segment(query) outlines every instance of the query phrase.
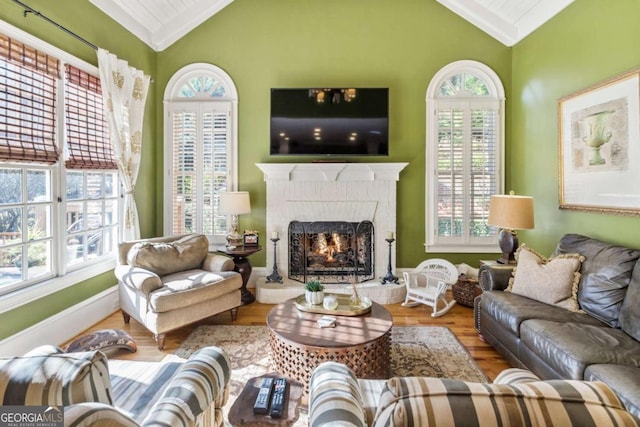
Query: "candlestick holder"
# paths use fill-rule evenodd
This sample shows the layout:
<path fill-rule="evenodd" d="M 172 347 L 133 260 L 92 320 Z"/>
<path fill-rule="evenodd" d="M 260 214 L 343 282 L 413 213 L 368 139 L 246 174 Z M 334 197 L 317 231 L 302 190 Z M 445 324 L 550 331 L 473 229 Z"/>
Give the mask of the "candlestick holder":
<path fill-rule="evenodd" d="M 277 237 L 269 239 L 273 242 L 274 248 L 274 258 L 273 269 L 272 273 L 266 277 L 266 283 L 283 283 L 283 278 L 279 273 L 277 267 L 277 243 L 280 239 Z"/>
<path fill-rule="evenodd" d="M 393 275 L 392 270 L 392 254 L 391 250 L 392 244 L 396 239 L 390 238 L 385 239 L 389 246 L 388 264 L 387 271 L 386 275 L 381 279 L 381 284 L 393 283 L 398 284 L 399 282 L 399 278 Z"/>

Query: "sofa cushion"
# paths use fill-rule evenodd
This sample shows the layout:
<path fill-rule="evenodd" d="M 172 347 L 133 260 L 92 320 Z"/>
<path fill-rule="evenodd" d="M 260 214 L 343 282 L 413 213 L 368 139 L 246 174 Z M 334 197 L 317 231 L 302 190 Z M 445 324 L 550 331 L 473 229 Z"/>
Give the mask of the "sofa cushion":
<path fill-rule="evenodd" d="M 590 365 L 586 370 L 585 375 L 585 379 L 591 381 L 601 381 L 607 384 L 616 394 L 625 406 L 627 410 L 637 417 L 640 417 L 640 406 L 638 385 L 640 384 L 640 368 L 634 367 L 605 364 L 599 364 L 597 365 Z"/>
<path fill-rule="evenodd" d="M 594 318 L 582 313 L 569 311 L 562 308 L 539 302 L 532 299 L 508 292 L 498 291 L 487 291 L 482 294 L 480 302 L 480 307 L 481 311 L 485 312 L 504 328 L 516 336 L 520 337 L 520 327 L 521 323 L 529 319 L 543 319 L 561 322 L 574 322 L 594 325 L 599 326 L 605 326 L 605 324 Z"/>
<path fill-rule="evenodd" d="M 422 427 L 437 426 L 513 426 L 518 425 L 555 426 L 564 425 L 587 426 L 635 425 L 636 420 L 624 408 L 610 388 L 605 383 L 564 380 L 541 381 L 509 385 L 472 383 L 457 380 L 422 377 L 395 378 L 388 380 L 381 396 L 374 426 L 401 426 L 418 425 Z"/>
<path fill-rule="evenodd" d="M 206 236 L 193 234 L 185 236 L 172 242 L 139 242 L 132 246 L 128 253 L 127 258 L 128 264 L 132 266 L 146 269 L 160 276 L 164 276 L 173 273 L 193 269 L 200 267 L 208 252 L 208 240 Z"/>
<path fill-rule="evenodd" d="M 640 341 L 640 260 L 636 262 L 628 289 L 621 307 L 619 321 L 622 329 L 637 340 Z"/>
<path fill-rule="evenodd" d="M 150 309 L 155 312 L 167 312 L 199 303 L 203 301 L 214 301 L 218 297 L 240 289 L 242 285 L 242 279 L 239 273 L 231 271 L 215 273 L 195 269 L 167 275 L 163 277 L 164 286 L 150 294 L 149 303 Z"/>
<path fill-rule="evenodd" d="M 592 364 L 615 364 L 640 367 L 640 343 L 629 336 L 624 331 L 606 326 L 602 327 L 570 322 L 559 322 L 535 319 L 531 319 L 522 324 L 520 330 L 520 336 L 522 343 L 564 378 L 577 379 L 583 379 L 586 367 Z"/>
<path fill-rule="evenodd" d="M 0 405 L 42 405 L 43 401 L 50 405 L 69 405 L 75 403 L 91 401 L 112 404 L 111 386 L 107 358 L 102 352 L 96 351 L 77 353 L 51 353 L 47 347 L 47 351 L 33 351 L 22 357 L 0 358 Z"/>
<path fill-rule="evenodd" d="M 585 257 L 581 270 L 581 278 L 578 293 L 578 301 L 581 309 L 613 327 L 620 327 L 618 319 L 622 303 L 625 297 L 634 266 L 640 257 L 640 251 L 597 240 L 586 236 L 575 234 L 567 234 L 561 238 L 554 253 L 561 254 L 578 252 Z"/>
<path fill-rule="evenodd" d="M 507 290 L 516 294 L 528 297 L 544 303 L 564 308 L 571 311 L 579 311 L 577 300 L 578 284 L 580 276 L 579 269 L 584 258 L 578 254 L 564 254 L 553 258 L 547 259 L 524 245 L 521 245 L 516 253 L 517 265 L 513 272 L 513 278 Z"/>

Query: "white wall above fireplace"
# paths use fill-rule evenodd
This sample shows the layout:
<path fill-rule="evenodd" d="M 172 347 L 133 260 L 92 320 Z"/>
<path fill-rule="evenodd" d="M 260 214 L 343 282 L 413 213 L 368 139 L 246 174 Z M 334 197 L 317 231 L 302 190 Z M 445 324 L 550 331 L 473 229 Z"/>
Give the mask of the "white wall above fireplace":
<path fill-rule="evenodd" d="M 375 278 L 385 275 L 388 262 L 388 245 L 385 239 L 387 232 L 396 232 L 396 188 L 400 173 L 409 163 L 261 163 L 256 165 L 264 174 L 267 185 L 266 220 L 267 238 L 274 232 L 278 232 L 280 239 L 277 248 L 278 269 L 283 277 L 288 277 L 288 226 L 291 221 L 343 221 L 356 222 L 368 220 L 374 224 L 375 236 Z M 273 246 L 264 238 L 263 245 L 267 251 L 267 265 L 273 262 Z M 392 248 L 392 267 L 395 271 L 395 244 Z"/>

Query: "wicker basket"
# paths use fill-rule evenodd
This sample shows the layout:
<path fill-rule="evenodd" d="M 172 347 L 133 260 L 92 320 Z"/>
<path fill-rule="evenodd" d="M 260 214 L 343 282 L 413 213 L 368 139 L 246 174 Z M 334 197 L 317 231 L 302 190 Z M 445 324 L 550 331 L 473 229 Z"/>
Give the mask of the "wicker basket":
<path fill-rule="evenodd" d="M 457 281 L 452 287 L 453 298 L 460 304 L 469 307 L 473 307 L 475 297 L 481 294 L 482 290 L 479 286 L 477 280 L 464 277 L 465 276 L 460 276 Z"/>

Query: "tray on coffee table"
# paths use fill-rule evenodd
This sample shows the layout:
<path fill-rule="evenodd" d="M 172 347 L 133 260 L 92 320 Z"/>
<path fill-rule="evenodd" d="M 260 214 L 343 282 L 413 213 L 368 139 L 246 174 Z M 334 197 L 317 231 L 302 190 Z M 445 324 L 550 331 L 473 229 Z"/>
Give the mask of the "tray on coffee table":
<path fill-rule="evenodd" d="M 336 297 L 338 301 L 338 305 L 336 309 L 325 309 L 321 303 L 316 305 L 307 303 L 303 293 L 295 299 L 295 305 L 298 310 L 315 313 L 344 316 L 356 316 L 368 313 L 371 309 L 372 304 L 370 299 L 366 297 L 360 297 L 360 304 L 356 305 L 352 304 L 350 295 L 338 294 L 324 294 L 327 295 L 332 295 Z"/>

